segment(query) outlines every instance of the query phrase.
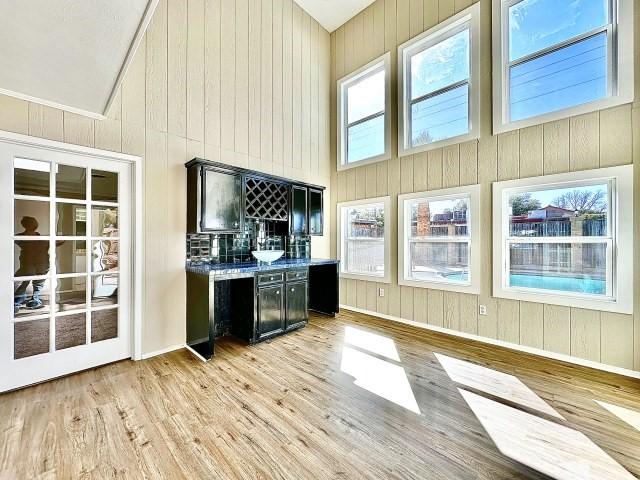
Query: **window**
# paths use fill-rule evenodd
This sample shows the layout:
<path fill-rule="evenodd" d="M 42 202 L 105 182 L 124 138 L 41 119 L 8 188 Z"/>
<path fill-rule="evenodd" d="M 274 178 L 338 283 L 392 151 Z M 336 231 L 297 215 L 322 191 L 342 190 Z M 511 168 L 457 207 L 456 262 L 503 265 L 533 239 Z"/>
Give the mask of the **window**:
<path fill-rule="evenodd" d="M 399 98 L 400 109 L 399 122 L 399 156 L 405 155 L 479 137 L 479 12 L 480 7 L 478 3 L 398 47 L 400 65 Z"/>
<path fill-rule="evenodd" d="M 412 193 L 399 196 L 398 206 L 399 214 L 399 284 L 419 287 L 441 289 L 469 293 L 479 293 L 480 248 L 479 227 L 480 189 L 479 185 L 475 185 L 428 192 Z"/>
<path fill-rule="evenodd" d="M 633 193 L 632 189 L 633 167 L 630 165 L 603 169 L 494 183 L 494 296 L 627 313 L 632 313 Z"/>
<path fill-rule="evenodd" d="M 340 261 L 340 276 L 345 278 L 366 279 L 372 279 L 386 283 L 390 283 L 390 269 L 389 265 L 390 253 L 390 243 L 389 239 L 390 225 L 390 196 L 371 199 L 348 202 L 338 204 L 338 257 Z"/>
<path fill-rule="evenodd" d="M 390 120 L 389 116 L 390 106 L 389 90 L 390 74 L 390 53 L 386 54 L 340 80 L 337 87 L 338 95 L 338 166 L 339 170 L 377 161 L 385 160 L 390 158 Z"/>
<path fill-rule="evenodd" d="M 494 80 L 494 134 L 633 101 L 633 0 L 580 0 L 559 2 L 555 0 L 494 0 L 493 76 Z"/>

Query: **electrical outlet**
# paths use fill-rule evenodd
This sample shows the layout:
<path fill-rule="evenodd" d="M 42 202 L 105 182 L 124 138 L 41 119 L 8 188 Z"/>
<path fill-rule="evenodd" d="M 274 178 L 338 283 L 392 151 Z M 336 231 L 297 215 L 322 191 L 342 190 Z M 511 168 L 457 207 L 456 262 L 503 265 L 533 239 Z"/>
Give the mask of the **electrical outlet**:
<path fill-rule="evenodd" d="M 385 293 L 385 292 L 384 288 L 379 288 L 379 295 L 380 297 L 384 297 Z"/>
<path fill-rule="evenodd" d="M 487 315 L 487 306 L 485 305 L 479 305 L 479 314 L 482 315 Z"/>

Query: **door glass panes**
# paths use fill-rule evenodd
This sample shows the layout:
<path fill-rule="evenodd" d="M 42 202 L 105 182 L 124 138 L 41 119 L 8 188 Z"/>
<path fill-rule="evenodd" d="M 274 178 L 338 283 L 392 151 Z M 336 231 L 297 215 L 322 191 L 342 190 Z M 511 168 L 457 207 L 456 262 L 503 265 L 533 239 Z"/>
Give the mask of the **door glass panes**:
<path fill-rule="evenodd" d="M 98 170 L 92 170 L 91 187 L 91 197 L 92 201 L 113 202 L 118 202 L 118 173 Z"/>
<path fill-rule="evenodd" d="M 17 195 L 24 195 L 48 197 L 50 190 L 50 163 L 46 162 L 20 158 L 14 158 L 14 193 Z"/>
<path fill-rule="evenodd" d="M 50 304 L 51 300 L 50 279 L 34 279 L 28 280 L 26 279 L 21 281 L 14 281 L 14 317 L 18 318 L 39 315 L 45 315 L 50 313 L 51 309 Z"/>
<path fill-rule="evenodd" d="M 92 241 L 92 248 L 91 271 L 94 272 L 116 271 L 118 267 L 118 250 L 119 242 L 116 240 L 106 240 L 102 241 Z"/>
<path fill-rule="evenodd" d="M 85 240 L 58 240 L 56 243 L 56 273 L 60 274 L 83 273 L 87 271 L 86 242 Z"/>
<path fill-rule="evenodd" d="M 57 282 L 55 298 L 56 304 L 56 311 L 65 311 L 83 309 L 86 307 L 86 276 L 80 276 L 76 277 L 70 277 L 58 278 L 56 282 Z"/>
<path fill-rule="evenodd" d="M 56 203 L 56 234 L 62 236 L 86 236 L 86 206 L 82 204 L 66 203 Z"/>
<path fill-rule="evenodd" d="M 118 274 L 106 274 L 104 275 L 96 275 L 92 277 L 91 302 L 92 306 L 96 306 L 113 305 L 118 303 Z"/>
<path fill-rule="evenodd" d="M 91 339 L 92 343 L 118 337 L 118 310 L 114 308 L 109 309 L 95 310 L 91 312 Z"/>
<path fill-rule="evenodd" d="M 348 273 L 360 274 L 384 277 L 385 255 L 384 233 L 385 229 L 384 214 L 384 202 L 343 208 L 343 255 L 344 259 L 343 270 Z"/>
<path fill-rule="evenodd" d="M 56 181 L 56 195 L 59 198 L 86 200 L 86 168 L 63 165 L 58 165 L 55 181 Z"/>
<path fill-rule="evenodd" d="M 92 209 L 92 236 L 99 237 L 118 237 L 118 211 L 117 207 L 94 206 Z"/>
<path fill-rule="evenodd" d="M 50 202 L 46 201 L 20 200 L 15 200 L 14 207 L 14 233 L 17 235 L 40 235 L 47 236 L 50 232 Z"/>
<path fill-rule="evenodd" d="M 55 346 L 56 350 L 60 350 L 84 344 L 86 343 L 86 314 L 84 311 L 83 313 L 73 314 L 56 317 L 55 338 Z"/>
<path fill-rule="evenodd" d="M 20 277 L 46 275 L 49 271 L 49 252 L 50 244 L 49 240 L 22 240 L 16 239 L 14 242 L 14 276 Z"/>
<path fill-rule="evenodd" d="M 49 319 L 41 319 L 39 320 L 18 322 L 14 324 L 14 358 L 18 359 L 49 352 L 50 332 L 50 324 Z"/>

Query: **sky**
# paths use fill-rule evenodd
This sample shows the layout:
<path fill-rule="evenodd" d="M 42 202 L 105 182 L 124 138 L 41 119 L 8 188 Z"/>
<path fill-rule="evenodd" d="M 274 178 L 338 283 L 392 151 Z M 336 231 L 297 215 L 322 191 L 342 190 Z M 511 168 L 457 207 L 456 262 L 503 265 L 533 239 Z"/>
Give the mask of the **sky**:
<path fill-rule="evenodd" d="M 554 200 L 565 193 L 576 189 L 581 190 L 587 190 L 595 192 L 598 191 L 607 192 L 607 184 L 602 185 L 584 186 L 577 187 L 554 189 L 530 192 L 533 199 L 537 199 L 540 203 L 541 207 L 545 207 L 549 205 L 554 205 Z"/>

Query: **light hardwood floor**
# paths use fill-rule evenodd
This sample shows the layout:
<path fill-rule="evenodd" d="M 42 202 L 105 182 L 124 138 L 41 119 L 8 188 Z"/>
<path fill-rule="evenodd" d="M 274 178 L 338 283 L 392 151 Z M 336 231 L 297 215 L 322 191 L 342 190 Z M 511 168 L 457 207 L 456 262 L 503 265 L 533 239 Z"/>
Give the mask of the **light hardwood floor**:
<path fill-rule="evenodd" d="M 552 422 L 555 430 L 579 432 L 595 445 L 587 448 L 596 464 L 602 455 L 637 476 L 640 472 L 640 431 L 611 412 L 640 411 L 640 381 L 634 380 L 430 332 L 346 311 L 335 318 L 313 316 L 308 328 L 250 348 L 231 338 L 220 341 L 215 359 L 205 365 L 183 350 L 139 362 L 124 361 L 0 396 L 0 479 L 42 478 L 261 478 L 345 478 L 480 479 L 550 478 L 503 455 L 487 432 L 493 430 L 491 411 L 507 406 L 526 413 L 541 429 Z M 479 414 L 489 427 L 486 431 L 466 401 L 477 399 L 486 408 Z"/>

